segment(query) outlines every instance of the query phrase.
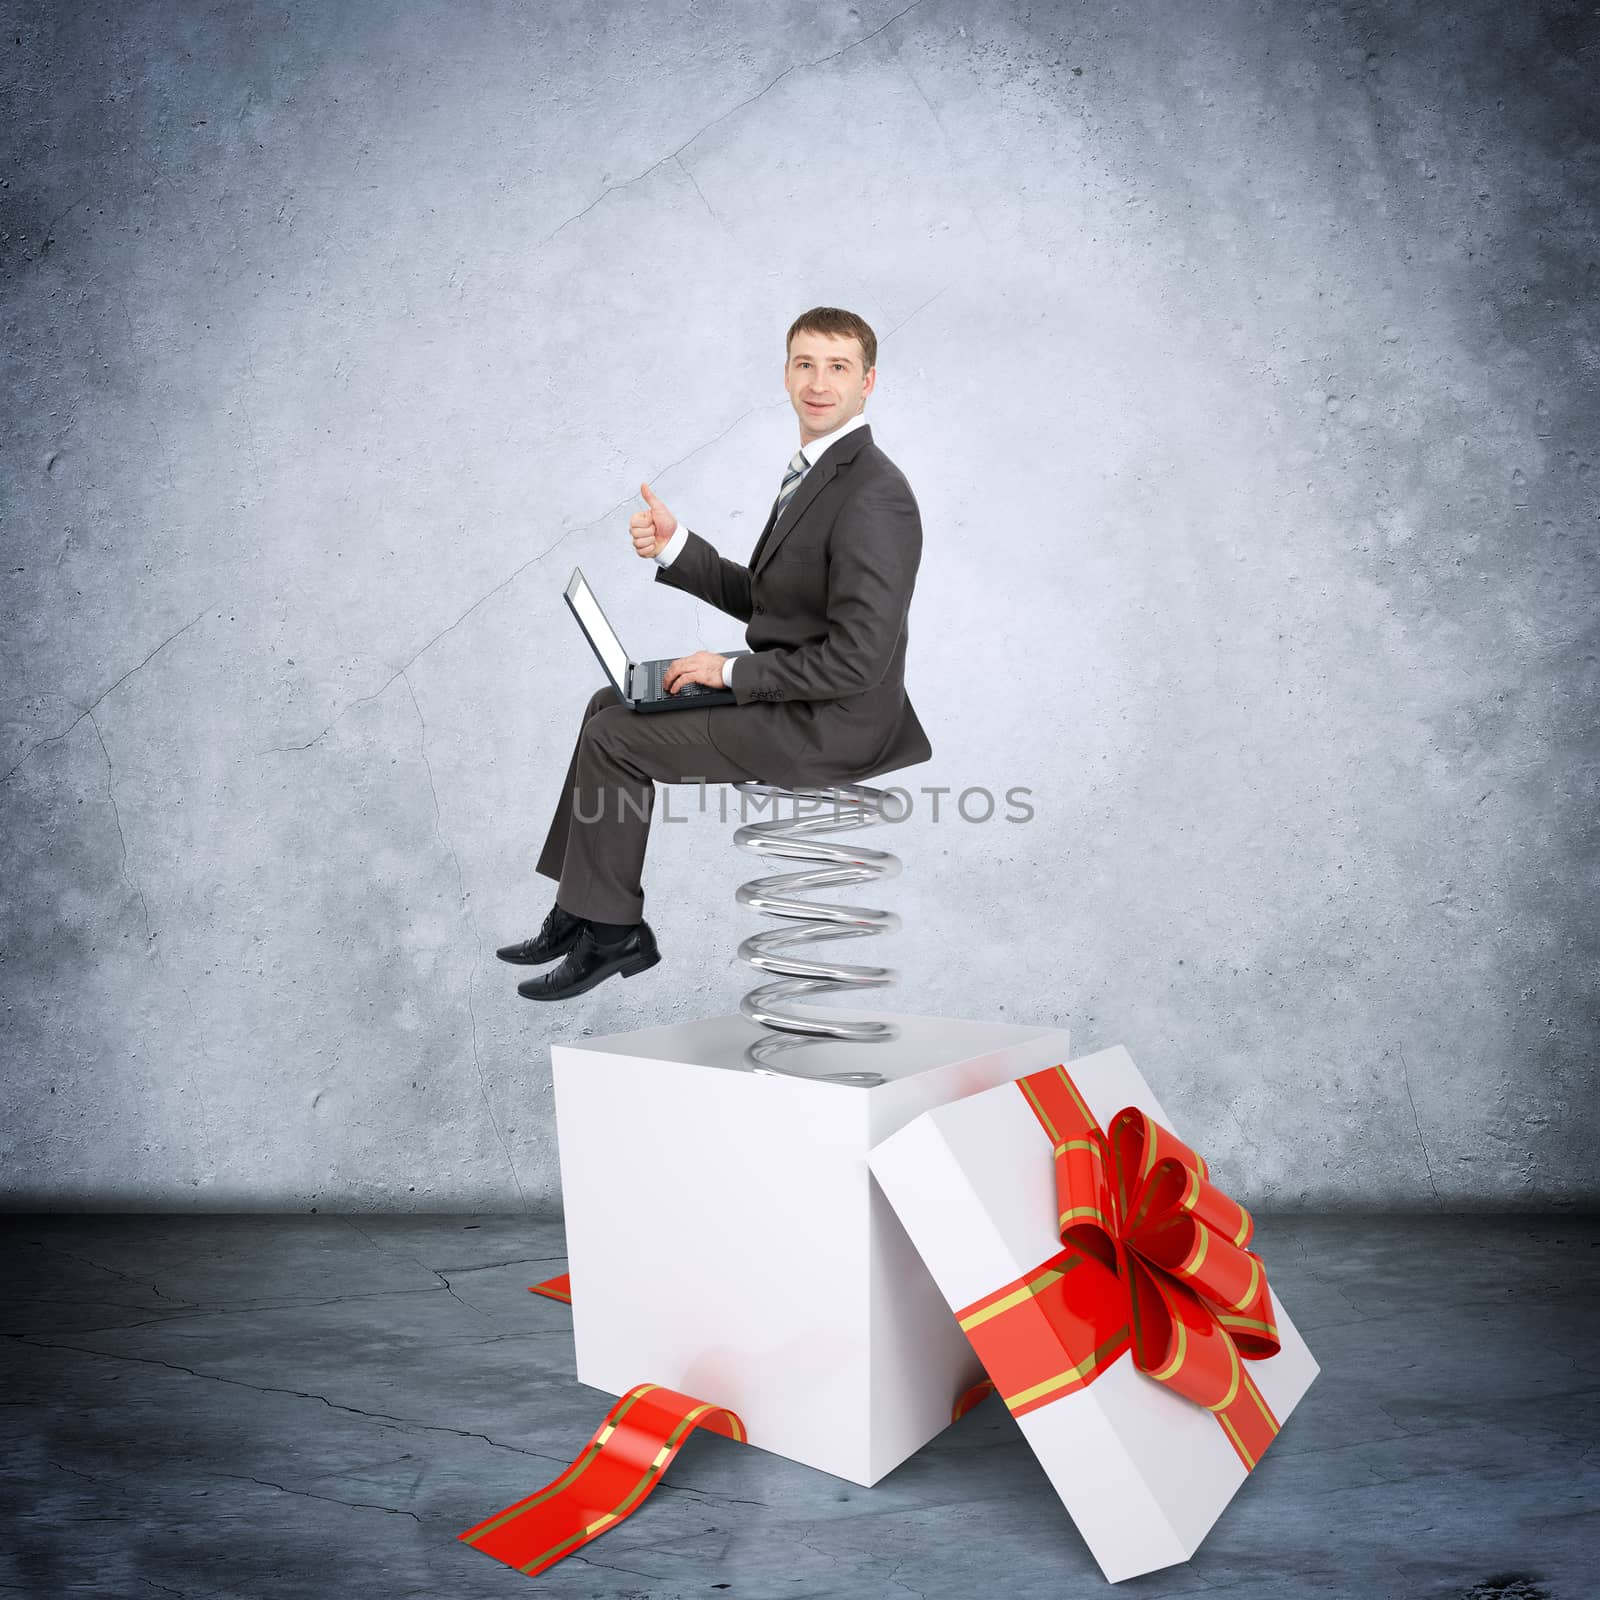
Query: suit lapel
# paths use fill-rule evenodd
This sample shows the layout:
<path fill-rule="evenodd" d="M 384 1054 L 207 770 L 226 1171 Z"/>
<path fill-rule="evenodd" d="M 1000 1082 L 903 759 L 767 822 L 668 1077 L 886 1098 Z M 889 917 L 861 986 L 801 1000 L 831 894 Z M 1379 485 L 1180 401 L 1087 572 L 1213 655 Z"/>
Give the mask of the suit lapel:
<path fill-rule="evenodd" d="M 772 512 L 749 562 L 752 575 L 763 566 L 828 482 L 832 480 L 841 464 L 852 459 L 862 446 L 871 441 L 870 423 L 852 430 L 827 450 L 809 469 L 775 521 Z"/>
<path fill-rule="evenodd" d="M 762 532 L 759 537 L 749 562 L 749 567 L 752 574 L 760 563 L 777 514 L 777 501 L 775 496 L 774 503 Z"/>

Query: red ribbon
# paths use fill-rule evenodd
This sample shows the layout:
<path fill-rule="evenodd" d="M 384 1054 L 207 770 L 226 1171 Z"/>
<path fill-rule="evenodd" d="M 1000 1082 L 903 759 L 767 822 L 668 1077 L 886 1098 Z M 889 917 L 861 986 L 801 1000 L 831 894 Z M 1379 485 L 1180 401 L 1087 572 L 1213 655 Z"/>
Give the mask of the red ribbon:
<path fill-rule="evenodd" d="M 1211 1181 L 1205 1159 L 1136 1107 L 1123 1108 L 1103 1131 L 1062 1065 L 1016 1080 L 1054 1150 L 1058 1207 L 1057 1231 L 1064 1247 L 1034 1270 L 958 1312 L 959 1320 L 1012 1412 L 1018 1416 L 1088 1385 L 1129 1349 L 1140 1371 L 1214 1413 L 1247 1469 L 1252 1468 L 1280 1426 L 1243 1364 L 1276 1354 L 1280 1344 L 1264 1267 L 1248 1246 L 1254 1223 L 1247 1211 Z"/>
<path fill-rule="evenodd" d="M 699 1426 L 743 1442 L 747 1439 L 740 1419 L 734 1412 L 657 1385 L 638 1384 L 620 1398 L 572 1465 L 550 1484 L 459 1534 L 459 1539 L 530 1576 L 565 1557 L 636 1510 L 651 1492 L 690 1433 Z"/>

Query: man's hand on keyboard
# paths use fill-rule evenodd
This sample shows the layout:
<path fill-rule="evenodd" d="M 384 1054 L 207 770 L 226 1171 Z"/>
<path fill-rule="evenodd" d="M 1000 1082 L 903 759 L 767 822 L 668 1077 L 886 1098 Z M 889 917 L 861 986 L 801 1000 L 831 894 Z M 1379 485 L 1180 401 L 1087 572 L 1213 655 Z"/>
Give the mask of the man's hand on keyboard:
<path fill-rule="evenodd" d="M 722 670 L 726 657 L 713 652 L 702 651 L 673 660 L 664 671 L 662 681 L 664 691 L 675 694 L 683 684 L 699 684 L 718 689 L 723 687 Z"/>

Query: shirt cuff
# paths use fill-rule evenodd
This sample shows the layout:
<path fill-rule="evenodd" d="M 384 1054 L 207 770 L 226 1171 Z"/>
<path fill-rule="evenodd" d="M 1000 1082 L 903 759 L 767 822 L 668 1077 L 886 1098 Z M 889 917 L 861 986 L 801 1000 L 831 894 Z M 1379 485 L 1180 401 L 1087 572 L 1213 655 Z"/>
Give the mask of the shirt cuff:
<path fill-rule="evenodd" d="M 723 686 L 732 688 L 731 680 L 735 657 L 727 657 L 724 662 L 721 672 Z"/>
<path fill-rule="evenodd" d="M 656 554 L 655 559 L 659 566 L 668 567 L 674 561 L 687 541 L 688 530 L 684 524 L 680 523 L 668 543 Z"/>

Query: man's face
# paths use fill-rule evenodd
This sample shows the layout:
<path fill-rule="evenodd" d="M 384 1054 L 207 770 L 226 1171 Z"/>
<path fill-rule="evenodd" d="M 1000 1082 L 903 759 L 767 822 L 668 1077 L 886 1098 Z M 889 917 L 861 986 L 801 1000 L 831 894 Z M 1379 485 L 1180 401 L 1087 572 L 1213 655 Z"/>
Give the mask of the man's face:
<path fill-rule="evenodd" d="M 802 445 L 838 429 L 860 412 L 875 383 L 875 369 L 863 371 L 863 352 L 857 338 L 801 331 L 791 342 L 785 373 L 785 386 L 800 422 Z"/>

